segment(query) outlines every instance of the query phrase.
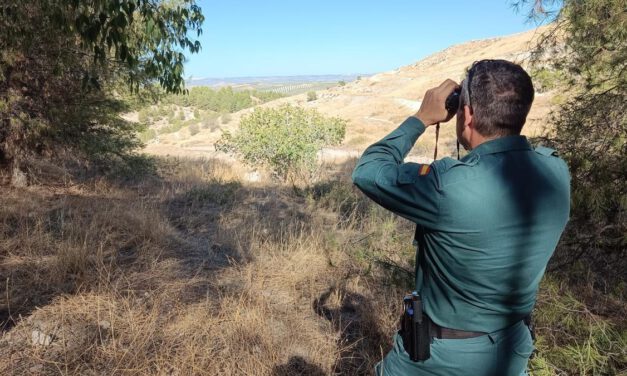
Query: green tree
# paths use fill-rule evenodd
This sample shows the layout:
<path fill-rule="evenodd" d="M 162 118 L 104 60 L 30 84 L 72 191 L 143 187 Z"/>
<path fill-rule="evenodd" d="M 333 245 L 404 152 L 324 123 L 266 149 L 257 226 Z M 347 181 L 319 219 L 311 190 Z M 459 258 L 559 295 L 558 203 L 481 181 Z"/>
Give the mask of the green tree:
<path fill-rule="evenodd" d="M 130 108 L 122 100 L 124 95 L 150 88 L 156 83 L 167 92 L 180 92 L 184 90 L 183 70 L 184 52 L 198 52 L 200 44 L 189 37 L 193 32 L 200 33 L 203 15 L 193 0 L 158 1 L 138 0 L 28 0 L 20 1 L 0 0 L 0 144 L 0 163 L 4 167 L 19 168 L 21 162 L 29 156 L 56 155 L 54 148 L 67 148 L 77 150 L 102 161 L 108 161 L 131 152 L 138 146 L 137 127 L 120 119 L 118 114 Z"/>
<path fill-rule="evenodd" d="M 627 269 L 627 176 L 627 113 L 624 108 L 627 101 L 627 18 L 625 14 L 627 3 L 623 0 L 565 0 L 561 9 L 558 1 L 537 0 L 515 2 L 519 8 L 529 6 L 531 17 L 554 17 L 553 24 L 545 34 L 534 52 L 534 63 L 541 67 L 549 66 L 562 83 L 561 91 L 568 97 L 552 118 L 554 129 L 545 135 L 545 140 L 555 146 L 569 165 L 572 178 L 572 212 L 568 235 L 564 237 L 567 251 L 558 255 L 558 262 L 571 263 L 584 257 L 593 268 L 605 269 L 610 268 Z M 559 54 L 552 61 L 546 62 L 547 53 Z"/>
<path fill-rule="evenodd" d="M 161 103 L 174 104 L 185 107 L 189 106 L 204 110 L 208 110 L 225 113 L 232 113 L 253 106 L 255 101 L 264 103 L 281 97 L 281 94 L 271 93 L 266 93 L 253 90 L 235 90 L 231 87 L 224 87 L 217 90 L 207 87 L 192 87 L 188 93 L 167 95 L 162 98 Z"/>
<path fill-rule="evenodd" d="M 307 94 L 307 101 L 309 102 L 317 100 L 317 95 L 315 91 L 309 91 Z"/>
<path fill-rule="evenodd" d="M 538 71 L 540 89 L 547 88 L 546 83 L 557 87 L 563 100 L 550 119 L 552 126 L 542 138 L 544 142 L 554 146 L 568 163 L 572 179 L 571 184 L 572 205 L 570 222 L 549 268 L 564 275 L 577 287 L 585 283 L 586 297 L 596 296 L 589 308 L 578 308 L 571 318 L 559 320 L 551 319 L 552 307 L 542 306 L 539 317 L 541 325 L 558 324 L 563 339 L 556 343 L 548 340 L 552 335 L 540 339 L 540 357 L 532 362 L 537 374 L 617 374 L 626 368 L 625 351 L 624 318 L 607 313 L 614 309 L 606 307 L 614 294 L 619 302 L 625 300 L 625 271 L 627 267 L 627 130 L 627 33 L 626 0 L 533 0 L 525 0 L 514 3 L 521 9 L 529 9 L 530 17 L 540 19 L 547 17 L 554 19 L 534 51 L 532 62 Z M 596 315 L 612 317 L 612 321 L 617 321 L 615 327 L 600 319 Z M 598 292 L 609 297 L 604 303 L 596 299 Z M 595 316 L 592 323 L 586 323 L 586 315 Z M 562 325 L 571 320 L 575 325 Z"/>
<path fill-rule="evenodd" d="M 323 116 L 315 110 L 308 110 L 288 104 L 278 108 L 256 108 L 253 113 L 242 118 L 238 132 L 234 134 L 226 131 L 216 145 L 217 150 L 238 154 L 245 163 L 256 167 L 261 166 L 269 168 L 277 177 L 283 180 L 292 178 L 303 172 L 307 174 L 312 173 L 316 169 L 317 152 L 324 146 L 337 145 L 341 143 L 344 138 L 346 129 L 346 121 L 339 118 L 328 118 Z"/>

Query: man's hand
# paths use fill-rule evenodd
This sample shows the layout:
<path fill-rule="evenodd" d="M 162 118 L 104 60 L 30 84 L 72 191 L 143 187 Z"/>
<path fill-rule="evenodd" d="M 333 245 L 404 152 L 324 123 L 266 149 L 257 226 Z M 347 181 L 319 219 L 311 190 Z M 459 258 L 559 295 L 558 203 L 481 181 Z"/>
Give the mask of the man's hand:
<path fill-rule="evenodd" d="M 419 110 L 414 116 L 420 120 L 426 127 L 441 122 L 445 122 L 451 119 L 455 115 L 448 112 L 445 107 L 446 98 L 455 90 L 459 88 L 459 86 L 455 81 L 448 79 L 438 86 L 438 87 L 427 90 L 424 97 Z"/>

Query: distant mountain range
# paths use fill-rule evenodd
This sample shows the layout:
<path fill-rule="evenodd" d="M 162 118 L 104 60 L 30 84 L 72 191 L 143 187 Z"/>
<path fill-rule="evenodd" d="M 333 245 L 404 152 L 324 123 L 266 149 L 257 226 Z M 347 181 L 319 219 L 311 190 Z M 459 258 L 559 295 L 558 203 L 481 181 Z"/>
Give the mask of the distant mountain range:
<path fill-rule="evenodd" d="M 360 77 L 368 77 L 368 74 L 353 74 L 349 75 L 310 75 L 288 76 L 274 76 L 252 77 L 207 78 L 192 78 L 186 81 L 187 87 L 199 86 L 222 87 L 222 86 L 259 85 L 279 85 L 305 83 L 326 83 L 343 81 L 348 82 L 352 81 Z"/>

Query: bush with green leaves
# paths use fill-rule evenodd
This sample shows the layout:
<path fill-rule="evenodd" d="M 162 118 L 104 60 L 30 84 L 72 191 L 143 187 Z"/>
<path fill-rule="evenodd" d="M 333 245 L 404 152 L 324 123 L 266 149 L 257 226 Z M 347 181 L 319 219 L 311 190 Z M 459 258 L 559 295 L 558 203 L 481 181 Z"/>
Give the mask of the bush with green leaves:
<path fill-rule="evenodd" d="M 555 315 L 547 320 L 539 316 L 538 347 L 546 361 L 541 369 L 531 375 L 557 374 L 604 375 L 624 374 L 627 364 L 624 306 L 627 295 L 624 272 L 627 267 L 627 113 L 624 109 L 627 101 L 627 19 L 625 15 L 625 0 L 518 0 L 513 4 L 522 9 L 528 9 L 531 18 L 553 18 L 551 27 L 545 29 L 533 54 L 533 66 L 539 69 L 539 84 L 557 84 L 558 92 L 562 98 L 548 119 L 552 126 L 540 140 L 556 149 L 568 164 L 571 176 L 571 216 L 566 230 L 548 268 L 550 275 L 563 277 L 571 286 L 583 285 L 579 294 L 592 303 L 590 311 L 572 302 L 552 302 L 543 309 L 557 308 Z M 542 358 L 538 357 L 534 362 L 536 366 Z M 587 317 L 590 323 L 583 322 Z"/>
<path fill-rule="evenodd" d="M 62 155 L 58 151 L 67 150 L 104 164 L 134 153 L 139 145 L 137 134 L 142 128 L 120 119 L 119 114 L 130 110 L 129 105 L 123 102 L 124 94 L 159 85 L 167 93 L 184 93 L 183 63 L 187 52 L 194 53 L 200 51 L 200 42 L 192 38 L 200 34 L 204 16 L 194 0 L 161 1 L 125 0 L 86 0 L 82 1 L 42 0 L 1 1 L 0 4 L 0 129 L 0 170 L 22 168 L 22 161 L 49 156 Z"/>
<path fill-rule="evenodd" d="M 293 178 L 303 173 L 311 175 L 317 167 L 317 153 L 322 147 L 327 146 L 339 145 L 345 137 L 347 121 L 334 117 L 325 117 L 314 109 L 309 110 L 287 104 L 277 108 L 256 108 L 254 112 L 242 118 L 238 133 L 225 132 L 216 145 L 218 150 L 236 154 L 246 163 L 252 166 L 269 168 L 275 176 L 283 180 Z"/>
<path fill-rule="evenodd" d="M 563 71 L 559 70 L 544 67 L 532 70 L 530 74 L 533 80 L 534 88 L 538 93 L 543 93 L 557 88 L 564 85 L 566 81 Z"/>
<path fill-rule="evenodd" d="M 554 15 L 553 27 L 546 30 L 534 52 L 534 63 L 553 75 L 568 79 L 557 80 L 565 99 L 553 112 L 549 119 L 553 126 L 544 136 L 544 142 L 557 149 L 569 166 L 571 177 L 571 219 L 561 246 L 552 261 L 560 267 L 582 260 L 593 269 L 598 271 L 597 278 L 605 280 L 612 278 L 627 268 L 627 187 L 627 113 L 624 109 L 627 98 L 627 24 L 624 0 L 593 0 L 585 1 L 567 0 L 562 2 L 521 0 L 515 5 L 531 7 L 532 15 L 541 16 L 549 15 L 546 10 L 561 5 Z M 548 65 L 542 58 L 552 51 L 560 51 L 560 58 L 551 60 Z"/>
<path fill-rule="evenodd" d="M 307 101 L 309 102 L 317 100 L 317 95 L 315 91 L 309 91 L 307 94 Z"/>
<path fill-rule="evenodd" d="M 145 143 L 154 139 L 157 137 L 157 132 L 153 129 L 147 129 L 139 133 L 139 138 L 141 142 Z"/>

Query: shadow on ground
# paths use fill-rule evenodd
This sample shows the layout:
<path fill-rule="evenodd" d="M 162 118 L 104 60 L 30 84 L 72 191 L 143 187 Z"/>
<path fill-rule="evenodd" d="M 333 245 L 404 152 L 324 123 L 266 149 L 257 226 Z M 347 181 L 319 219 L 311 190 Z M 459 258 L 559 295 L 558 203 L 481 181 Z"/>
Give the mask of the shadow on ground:
<path fill-rule="evenodd" d="M 334 228 L 344 229 L 357 213 L 364 216 L 367 210 L 362 199 L 350 194 L 351 185 L 344 181 L 326 182 L 304 190 L 274 185 L 247 185 L 202 173 L 207 166 L 191 165 L 187 174 L 167 173 L 144 180 L 116 184 L 92 182 L 78 187 L 49 189 L 40 185 L 20 190 L 2 187 L 3 193 L 0 197 L 0 281 L 6 282 L 0 298 L 0 339 L 39 309 L 65 297 L 83 294 L 115 293 L 150 309 L 152 296 L 159 296 L 160 317 L 168 318 L 170 307 L 206 302 L 211 297 L 240 296 L 242 280 L 218 280 L 221 273 L 244 268 L 259 255 L 258 244 L 285 244 L 286 235 L 313 232 Z M 331 368 L 334 374 L 369 374 L 368 365 L 380 356 L 380 347 L 386 347 L 389 338 L 381 333 L 374 312 L 371 299 L 341 286 L 329 288 L 313 302 L 311 315 L 331 322 L 329 329 L 338 333 L 336 360 Z M 300 355 L 292 355 L 285 364 L 275 365 L 271 372 L 275 375 L 324 375 L 330 364 L 315 364 Z M 319 279 L 307 301 L 337 277 L 329 275 Z M 330 228 L 312 207 L 312 202 L 330 213 Z M 26 333 L 30 334 L 30 324 L 26 324 Z"/>
<path fill-rule="evenodd" d="M 334 373 L 344 375 L 371 375 L 372 370 L 364 367 L 373 360 L 381 357 L 381 348 L 388 347 L 389 337 L 380 331 L 377 319 L 374 315 L 376 311 L 372 305 L 371 300 L 358 293 L 350 292 L 344 287 L 332 287 L 326 291 L 317 299 L 313 303 L 313 308 L 317 314 L 331 322 L 335 330 L 340 333 L 337 345 L 340 352 L 333 367 Z"/>
<path fill-rule="evenodd" d="M 272 376 L 292 376 L 296 375 L 319 376 L 325 376 L 326 374 L 319 366 L 310 363 L 302 357 L 298 356 L 292 356 L 286 364 L 279 365 L 275 366 L 272 372 Z"/>

